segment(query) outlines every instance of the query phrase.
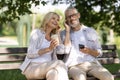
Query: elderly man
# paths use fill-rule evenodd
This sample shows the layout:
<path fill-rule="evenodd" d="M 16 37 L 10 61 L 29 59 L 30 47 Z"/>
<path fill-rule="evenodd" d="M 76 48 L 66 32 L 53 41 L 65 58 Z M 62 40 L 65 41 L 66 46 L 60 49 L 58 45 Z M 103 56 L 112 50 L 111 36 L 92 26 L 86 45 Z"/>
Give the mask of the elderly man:
<path fill-rule="evenodd" d="M 114 80 L 114 79 L 110 72 L 106 69 L 97 61 L 96 57 L 100 56 L 102 55 L 101 46 L 99 42 L 97 33 L 96 32 L 93 28 L 88 27 L 80 23 L 79 18 L 80 20 L 80 14 L 77 10 L 77 9 L 73 7 L 70 7 L 66 9 L 65 14 L 65 18 L 66 20 L 64 24 L 65 28 L 65 30 L 61 32 L 61 37 L 63 42 L 65 46 L 65 51 L 67 55 L 66 55 L 64 59 L 66 64 L 68 67 L 68 71 L 70 76 L 75 80 L 86 80 L 86 75 L 92 75 L 100 80 Z"/>

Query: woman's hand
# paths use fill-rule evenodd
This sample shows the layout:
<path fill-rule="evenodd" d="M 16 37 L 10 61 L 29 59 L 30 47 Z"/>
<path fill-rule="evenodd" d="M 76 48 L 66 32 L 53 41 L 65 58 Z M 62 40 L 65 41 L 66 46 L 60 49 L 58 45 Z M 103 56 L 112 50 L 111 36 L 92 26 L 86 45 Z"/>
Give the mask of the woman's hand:
<path fill-rule="evenodd" d="M 51 43 L 50 44 L 49 49 L 52 50 L 57 46 L 59 45 L 59 44 L 58 40 L 54 39 L 51 39 Z"/>

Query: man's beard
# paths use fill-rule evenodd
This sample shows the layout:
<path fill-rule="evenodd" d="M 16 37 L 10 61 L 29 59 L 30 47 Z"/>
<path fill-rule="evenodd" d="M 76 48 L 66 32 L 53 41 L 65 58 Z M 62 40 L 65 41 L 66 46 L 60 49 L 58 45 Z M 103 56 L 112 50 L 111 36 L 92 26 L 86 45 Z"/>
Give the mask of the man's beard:
<path fill-rule="evenodd" d="M 72 27 L 70 28 L 74 28 L 78 26 L 79 25 L 79 21 L 78 19 L 77 23 L 73 24 L 70 24 L 68 25 Z"/>

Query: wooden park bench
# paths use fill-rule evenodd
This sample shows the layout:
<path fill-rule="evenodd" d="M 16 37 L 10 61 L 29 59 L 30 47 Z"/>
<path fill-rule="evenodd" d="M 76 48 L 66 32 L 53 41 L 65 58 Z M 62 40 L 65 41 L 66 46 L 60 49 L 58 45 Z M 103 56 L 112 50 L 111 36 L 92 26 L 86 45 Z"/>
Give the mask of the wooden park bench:
<path fill-rule="evenodd" d="M 18 47 L 16 48 L 0 48 L 0 70 L 7 70 L 18 69 L 21 63 L 21 61 L 22 63 L 24 59 L 27 52 L 27 47 Z M 117 50 L 116 45 L 102 45 L 103 52 L 103 56 L 98 58 L 99 61 L 103 64 L 119 64 L 120 62 L 120 58 L 119 60 L 118 53 L 115 51 Z M 113 73 L 114 77 L 117 78 L 119 77 L 120 79 L 120 71 L 119 73 L 117 72 L 118 73 Z M 98 80 L 94 77 L 88 77 L 88 79 L 86 80 Z M 57 56 L 60 57 L 60 55 Z"/>

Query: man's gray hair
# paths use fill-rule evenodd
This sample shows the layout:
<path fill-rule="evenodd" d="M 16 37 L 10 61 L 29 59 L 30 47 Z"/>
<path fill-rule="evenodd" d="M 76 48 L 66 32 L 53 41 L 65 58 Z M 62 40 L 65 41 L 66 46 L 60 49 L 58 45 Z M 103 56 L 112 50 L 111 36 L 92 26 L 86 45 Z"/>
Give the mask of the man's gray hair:
<path fill-rule="evenodd" d="M 71 6 L 67 7 L 67 9 L 65 11 L 65 13 L 69 10 L 73 9 L 77 11 L 78 13 L 78 11 L 75 7 Z"/>

